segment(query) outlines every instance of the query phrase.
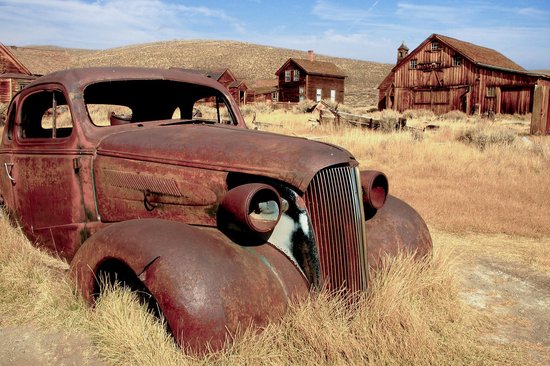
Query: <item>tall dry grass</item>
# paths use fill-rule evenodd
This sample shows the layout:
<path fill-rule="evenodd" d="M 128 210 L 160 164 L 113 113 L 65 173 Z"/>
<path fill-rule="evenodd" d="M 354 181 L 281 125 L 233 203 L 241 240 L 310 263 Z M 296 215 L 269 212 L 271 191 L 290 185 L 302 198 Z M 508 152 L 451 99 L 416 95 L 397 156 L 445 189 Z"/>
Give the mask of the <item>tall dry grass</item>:
<path fill-rule="evenodd" d="M 280 128 L 270 128 L 270 130 L 288 134 L 304 136 L 345 147 L 357 157 L 363 168 L 380 170 L 386 173 L 390 181 L 390 193 L 402 197 L 420 212 L 427 222 L 441 229 L 456 232 L 501 233 L 541 238 L 550 236 L 550 227 L 547 223 L 550 210 L 550 185 L 547 180 L 550 175 L 550 138 L 527 136 L 529 125 L 526 121 L 508 122 L 491 122 L 469 118 L 465 120 L 442 120 L 429 114 L 426 118 L 411 119 L 408 124 L 417 127 L 407 131 L 387 133 L 356 128 L 336 128 L 332 126 L 322 126 L 314 128 L 298 118 Z M 420 129 L 430 124 L 439 126 L 435 131 Z"/>
<path fill-rule="evenodd" d="M 225 351 L 200 356 L 183 353 L 174 343 L 159 320 L 147 312 L 132 292 L 119 288 L 108 287 L 93 310 L 87 309 L 78 295 L 68 283 L 65 263 L 36 249 L 26 240 L 18 229 L 11 227 L 5 217 L 0 217 L 0 232 L 2 239 L 0 246 L 0 304 L 2 324 L 27 324 L 90 335 L 95 352 L 109 365 L 219 365 L 240 364 L 269 365 L 290 364 L 315 365 L 356 364 L 389 365 L 418 364 L 471 364 L 476 365 L 518 363 L 519 355 L 513 352 L 503 353 L 496 349 L 478 342 L 480 334 L 492 325 L 484 318 L 459 300 L 457 281 L 452 274 L 453 261 L 448 253 L 437 250 L 433 257 L 419 262 L 403 256 L 386 261 L 381 272 L 373 280 L 370 290 L 353 307 L 341 297 L 319 293 L 291 306 L 290 311 L 281 321 L 269 325 L 260 333 L 245 329 Z"/>

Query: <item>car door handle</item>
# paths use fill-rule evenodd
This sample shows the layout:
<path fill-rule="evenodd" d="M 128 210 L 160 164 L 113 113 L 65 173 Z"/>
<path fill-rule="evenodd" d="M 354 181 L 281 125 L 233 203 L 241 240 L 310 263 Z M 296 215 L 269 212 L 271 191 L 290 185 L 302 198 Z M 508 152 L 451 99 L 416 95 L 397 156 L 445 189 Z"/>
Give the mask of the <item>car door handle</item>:
<path fill-rule="evenodd" d="M 6 173 L 8 177 L 12 183 L 13 184 L 15 184 L 15 180 L 11 175 L 11 171 L 14 165 L 13 163 L 4 163 Z"/>

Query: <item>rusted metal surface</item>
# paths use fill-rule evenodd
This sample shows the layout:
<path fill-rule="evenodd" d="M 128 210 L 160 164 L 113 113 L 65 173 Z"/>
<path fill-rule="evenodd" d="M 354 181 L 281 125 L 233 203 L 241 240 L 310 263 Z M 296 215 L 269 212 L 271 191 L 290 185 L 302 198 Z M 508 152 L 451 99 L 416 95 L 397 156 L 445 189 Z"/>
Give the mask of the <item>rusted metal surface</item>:
<path fill-rule="evenodd" d="M 96 280 L 101 273 L 122 277 L 152 295 L 180 345 L 204 352 L 208 341 L 218 350 L 233 332 L 252 323 L 260 326 L 284 313 L 290 300 L 307 294 L 310 288 L 326 287 L 330 290 L 364 291 L 368 285 L 368 260 L 375 269 L 383 251 L 394 255 L 400 248 L 425 254 L 432 245 L 424 222 L 409 206 L 391 197 L 385 202 L 388 184 L 382 172 L 359 173 L 357 160 L 347 151 L 332 145 L 247 129 L 234 101 L 223 86 L 205 77 L 176 70 L 161 70 L 130 68 L 94 68 L 63 71 L 40 78 L 14 98 L 0 148 L 0 204 L 21 223 L 28 238 L 71 261 L 71 272 L 89 303 L 100 289 Z M 201 97 L 230 108 L 226 117 L 209 120 L 197 119 L 195 104 Z M 131 106 L 132 113 L 113 123 L 113 110 L 99 112 L 109 125 L 94 124 L 89 104 Z M 144 107 L 144 94 L 157 99 Z M 168 88 L 149 91 L 149 86 Z"/>
<path fill-rule="evenodd" d="M 368 261 L 370 269 L 375 271 L 380 267 L 383 256 L 394 256 L 400 253 L 407 254 L 413 254 L 417 257 L 420 258 L 431 253 L 432 247 L 432 240 L 428 229 L 424 221 L 418 213 L 410 206 L 401 200 L 390 195 L 387 199 L 385 205 L 377 211 L 373 218 L 366 222 L 368 249 Z"/>
<path fill-rule="evenodd" d="M 238 328 L 253 323 L 261 326 L 283 314 L 290 300 L 308 294 L 308 284 L 305 279 L 283 255 L 268 244 L 251 247 L 243 247 L 233 243 L 213 229 L 202 229 L 171 221 L 152 219 L 126 221 L 112 225 L 94 235 L 81 248 L 71 264 L 71 270 L 88 301 L 93 303 L 95 283 L 94 275 L 106 258 L 122 261 L 136 273 L 157 301 L 177 341 L 184 347 L 188 346 L 197 351 L 205 351 L 207 342 L 215 349 L 222 348 L 229 334 L 235 334 Z"/>

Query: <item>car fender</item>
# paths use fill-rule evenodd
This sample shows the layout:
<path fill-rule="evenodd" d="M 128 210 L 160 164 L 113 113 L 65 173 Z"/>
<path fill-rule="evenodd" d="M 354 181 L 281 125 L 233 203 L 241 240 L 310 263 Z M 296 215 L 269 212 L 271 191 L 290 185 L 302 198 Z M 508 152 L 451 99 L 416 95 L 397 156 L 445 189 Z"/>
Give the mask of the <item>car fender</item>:
<path fill-rule="evenodd" d="M 400 253 L 407 254 L 413 254 L 417 259 L 425 256 L 431 254 L 433 245 L 431 237 L 427 226 L 425 222 L 417 211 L 400 199 L 390 195 L 388 195 L 385 205 L 380 209 L 376 213 L 372 218 L 366 221 L 367 245 L 368 264 L 372 272 L 378 270 L 385 255 L 395 256 Z"/>
<path fill-rule="evenodd" d="M 133 271 L 157 302 L 177 342 L 184 347 L 200 352 L 206 351 L 208 343 L 213 350 L 222 348 L 230 335 L 251 324 L 261 327 L 273 319 L 279 318 L 286 310 L 290 300 L 307 295 L 310 287 L 303 275 L 283 253 L 268 243 L 251 247 L 238 246 L 215 229 L 205 229 L 171 221 L 156 219 L 141 219 L 112 224 L 98 232 L 85 242 L 76 254 L 71 265 L 71 273 L 86 300 L 93 303 L 96 276 L 102 262 L 115 259 L 121 261 Z"/>

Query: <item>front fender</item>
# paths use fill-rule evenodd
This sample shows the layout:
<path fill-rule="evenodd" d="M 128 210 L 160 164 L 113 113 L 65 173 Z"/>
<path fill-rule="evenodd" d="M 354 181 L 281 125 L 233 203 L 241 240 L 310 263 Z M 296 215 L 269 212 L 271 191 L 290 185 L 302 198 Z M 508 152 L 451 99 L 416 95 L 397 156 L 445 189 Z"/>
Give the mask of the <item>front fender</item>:
<path fill-rule="evenodd" d="M 196 351 L 205 351 L 208 342 L 213 349 L 220 349 L 228 339 L 228 335 L 249 324 L 264 325 L 271 319 L 279 317 L 286 311 L 289 300 L 308 294 L 308 284 L 302 274 L 286 256 L 269 244 L 252 247 L 245 247 L 235 244 L 217 230 L 199 228 L 176 222 L 157 219 L 144 219 L 127 221 L 111 225 L 95 234 L 83 244 L 71 264 L 71 271 L 87 300 L 93 302 L 94 277 L 103 261 L 113 259 L 120 260 L 133 270 L 156 300 L 177 342 Z"/>
<path fill-rule="evenodd" d="M 433 245 L 429 231 L 426 224 L 420 215 L 410 206 L 403 201 L 393 196 L 389 195 L 384 206 L 376 212 L 372 218 L 366 221 L 368 263 L 371 271 L 375 271 L 379 269 L 384 255 L 396 256 L 399 253 L 413 254 L 418 258 L 422 257 L 431 253 Z"/>

